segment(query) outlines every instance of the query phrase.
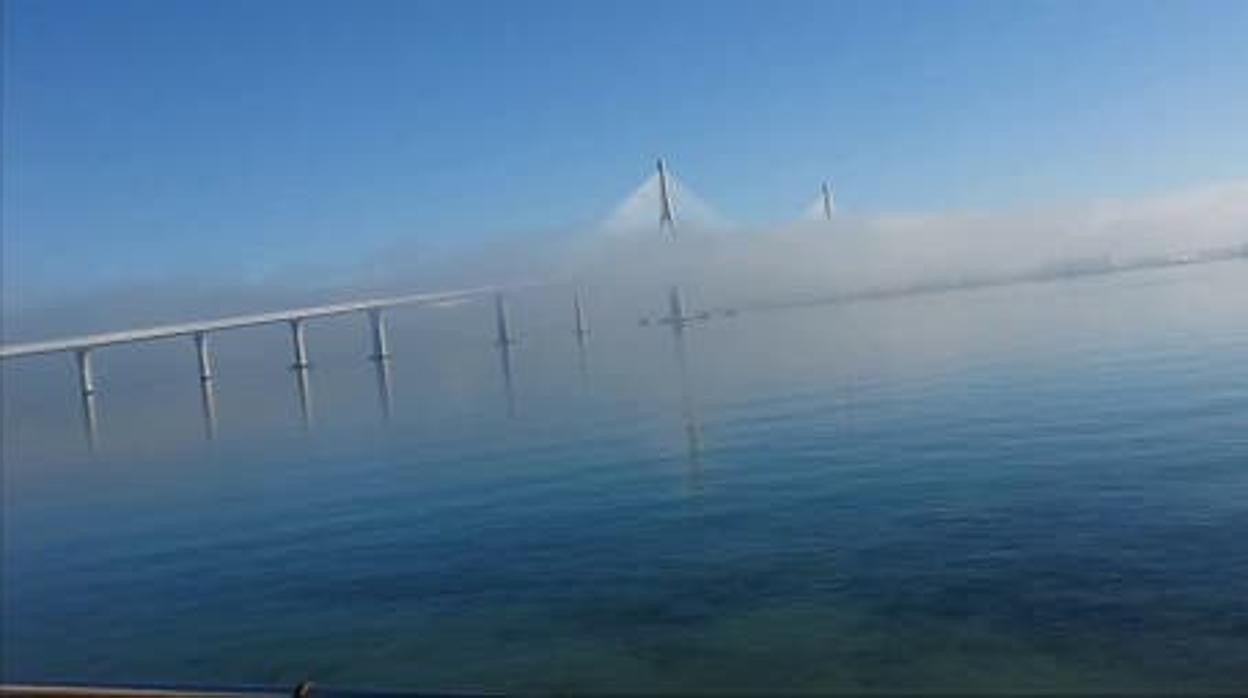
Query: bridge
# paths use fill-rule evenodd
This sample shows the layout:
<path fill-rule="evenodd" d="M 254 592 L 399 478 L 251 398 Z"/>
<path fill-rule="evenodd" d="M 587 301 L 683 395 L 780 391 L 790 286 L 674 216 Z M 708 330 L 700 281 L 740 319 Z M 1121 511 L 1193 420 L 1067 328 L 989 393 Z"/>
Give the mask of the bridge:
<path fill-rule="evenodd" d="M 508 295 L 529 288 L 571 286 L 572 334 L 582 352 L 590 329 L 581 291 L 576 285 L 557 282 L 540 282 L 507 286 L 488 286 L 366 299 L 196 321 L 0 346 L 0 360 L 7 361 L 48 354 L 71 354 L 75 359 L 84 435 L 89 449 L 95 450 L 98 440 L 97 389 L 95 379 L 95 355 L 99 350 L 113 346 L 188 337 L 194 347 L 206 438 L 215 438 L 218 432 L 214 373 L 210 339 L 215 334 L 248 327 L 287 324 L 290 331 L 292 358 L 302 425 L 310 429 L 313 419 L 309 370 L 311 366 L 305 328 L 307 323 L 316 319 L 353 314 L 366 316 L 372 350 L 369 359 L 375 364 L 379 398 L 384 418 L 388 420 L 391 412 L 390 362 L 391 358 L 387 334 L 386 311 L 400 307 L 438 307 L 479 302 L 492 297 L 495 344 L 499 354 L 510 411 L 514 411 L 511 369 L 511 349 L 515 341 L 508 312 Z M 676 193 L 679 187 L 660 158 L 654 175 L 640 186 L 641 200 L 652 199 L 645 193 L 655 190 L 658 232 L 668 239 L 676 239 Z M 670 295 L 670 317 L 663 320 L 679 331 L 686 324 L 706 317 L 686 316 L 678 287 L 673 286 Z"/>
<path fill-rule="evenodd" d="M 378 298 L 276 311 L 19 344 L 0 346 L 0 359 L 9 360 L 48 354 L 69 353 L 75 357 L 85 436 L 89 447 L 95 449 L 98 427 L 94 356 L 97 351 L 106 347 L 184 337 L 192 339 L 196 358 L 206 434 L 211 440 L 217 433 L 215 388 L 210 336 L 226 331 L 257 326 L 287 324 L 290 329 L 292 356 L 291 368 L 295 372 L 302 423 L 306 429 L 313 421 L 309 377 L 310 362 L 305 327 L 310 320 L 359 313 L 367 318 L 372 351 L 369 358 L 377 367 L 379 393 L 384 416 L 388 419 L 391 410 L 389 368 L 390 354 L 385 311 L 402 306 L 444 307 L 474 302 L 493 297 L 496 344 L 505 354 L 514 341 L 507 309 L 506 293 L 549 284 L 531 284 L 527 286 L 485 287 Z M 574 327 L 578 338 L 587 333 L 587 324 L 579 291 L 573 290 Z"/>
<path fill-rule="evenodd" d="M 369 357 L 376 367 L 378 394 L 384 419 L 389 420 L 391 411 L 390 362 L 386 312 L 397 307 L 440 307 L 481 302 L 492 298 L 494 334 L 510 413 L 514 413 L 511 351 L 515 341 L 508 313 L 508 297 L 524 289 L 562 287 L 570 289 L 572 332 L 583 360 L 589 325 L 581 287 L 571 282 L 547 281 L 506 286 L 486 286 L 357 300 L 306 307 L 0 346 L 0 362 L 50 354 L 71 354 L 75 360 L 84 434 L 89 449 L 94 450 L 98 437 L 97 398 L 94 357 L 99 350 L 117 345 L 189 337 L 194 345 L 206 438 L 215 438 L 217 431 L 215 388 L 210 336 L 233 330 L 264 325 L 288 324 L 301 421 L 306 430 L 313 422 L 306 324 L 321 318 L 354 314 L 365 316 L 372 349 Z M 1179 256 L 1146 257 L 1130 261 L 1102 261 L 1014 274 L 927 282 L 776 302 L 757 302 L 744 307 L 687 312 L 679 285 L 672 279 L 665 316 L 641 319 L 641 325 L 669 325 L 679 347 L 686 327 L 718 315 L 731 316 L 742 310 L 759 310 L 850 302 L 1018 283 L 1034 282 L 1233 259 L 1248 259 L 1248 243 Z M 603 228 L 639 230 L 675 241 L 678 235 L 677 222 L 714 215 L 712 211 L 673 177 L 664 160 L 658 160 L 654 172 L 609 217 Z M 825 182 L 803 217 L 831 221 L 837 213 L 831 187 Z"/>

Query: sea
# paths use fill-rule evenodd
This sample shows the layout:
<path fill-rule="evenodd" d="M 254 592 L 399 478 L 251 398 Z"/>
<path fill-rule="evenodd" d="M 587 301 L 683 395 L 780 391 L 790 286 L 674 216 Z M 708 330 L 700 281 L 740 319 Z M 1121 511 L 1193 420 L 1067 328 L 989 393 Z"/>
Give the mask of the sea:
<path fill-rule="evenodd" d="M 214 437 L 209 440 L 192 347 L 184 340 L 98 350 L 98 433 L 93 453 L 86 449 L 70 356 L 5 363 L 1 665 L 4 683 L 289 687 L 300 681 L 349 690 L 604 693 L 1120 692 L 1243 691 L 1248 685 L 1248 260 L 1172 268 L 731 313 L 718 312 L 680 328 L 610 311 L 611 294 L 588 292 L 589 335 L 578 343 L 564 297 L 512 302 L 517 344 L 494 346 L 490 308 L 473 306 L 395 313 L 383 384 L 358 317 L 310 326 L 309 418 L 305 429 L 284 326 L 215 336 Z M 716 302 L 690 288 L 684 301 L 691 312 Z M 653 311 L 666 310 L 666 289 L 654 287 Z"/>

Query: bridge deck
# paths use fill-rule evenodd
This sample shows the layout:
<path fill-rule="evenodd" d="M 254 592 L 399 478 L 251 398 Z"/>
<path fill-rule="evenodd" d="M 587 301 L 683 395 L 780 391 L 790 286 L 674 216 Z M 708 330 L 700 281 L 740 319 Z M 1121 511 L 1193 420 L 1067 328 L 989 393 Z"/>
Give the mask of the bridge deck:
<path fill-rule="evenodd" d="M 114 332 L 102 333 L 50 340 L 0 346 L 0 359 L 5 359 L 42 354 L 89 349 L 108 345 L 137 342 L 320 317 L 407 305 L 431 305 L 458 302 L 500 290 L 495 287 L 489 286 L 454 291 L 412 294 L 245 315 Z"/>

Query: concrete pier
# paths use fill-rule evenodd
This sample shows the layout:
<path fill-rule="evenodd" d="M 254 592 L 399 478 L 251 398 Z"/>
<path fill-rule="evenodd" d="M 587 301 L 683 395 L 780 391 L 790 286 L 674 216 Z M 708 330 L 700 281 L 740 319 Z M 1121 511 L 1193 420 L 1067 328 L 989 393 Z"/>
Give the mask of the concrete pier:
<path fill-rule="evenodd" d="M 75 352 L 78 374 L 83 418 L 84 434 L 88 449 L 94 453 L 98 442 L 98 428 L 95 398 L 95 388 L 91 349 L 82 349 Z"/>
<path fill-rule="evenodd" d="M 505 298 L 502 293 L 495 293 L 494 298 L 496 333 L 496 344 L 501 347 L 511 345 L 514 341 L 511 332 L 508 311 Z"/>
<path fill-rule="evenodd" d="M 208 340 L 208 334 L 204 332 L 196 332 L 193 336 L 196 351 L 201 393 L 201 404 L 206 438 L 210 440 L 215 439 L 217 432 L 217 418 L 213 377 L 214 376 Z"/>
<path fill-rule="evenodd" d="M 370 358 L 377 361 L 390 357 L 386 328 L 385 318 L 380 308 L 373 308 L 368 311 L 372 344 L 372 353 Z"/>
<path fill-rule="evenodd" d="M 573 296 L 574 330 L 578 342 L 583 344 L 589 333 L 589 329 L 585 315 L 581 294 L 578 289 Z"/>
<path fill-rule="evenodd" d="M 193 336 L 197 357 L 197 362 L 199 370 L 199 376 L 201 381 L 212 380 L 213 373 L 208 341 L 208 336 L 206 332 L 196 332 Z"/>
<path fill-rule="evenodd" d="M 310 428 L 315 420 L 310 382 L 310 365 L 305 328 L 307 320 L 364 312 L 369 316 L 372 356 L 375 360 L 379 403 L 384 417 L 389 420 L 393 409 L 390 355 L 384 311 L 392 307 L 407 306 L 444 307 L 490 296 L 494 297 L 495 331 L 500 352 L 510 411 L 514 411 L 511 383 L 511 359 L 509 347 L 518 341 L 513 334 L 503 291 L 498 286 L 483 286 L 452 291 L 391 296 L 194 321 L 17 344 L 0 344 L 0 361 L 57 353 L 72 353 L 76 360 L 83 427 L 89 450 L 95 451 L 99 434 L 92 352 L 100 347 L 141 343 L 173 337 L 190 337 L 195 347 L 204 429 L 208 439 L 215 438 L 218 430 L 214 367 L 208 335 L 231 330 L 284 323 L 290 326 L 294 374 L 301 418 L 305 428 Z M 583 337 L 589 332 L 579 294 L 574 300 L 575 325 L 578 336 Z M 516 288 L 550 286 L 555 284 L 527 284 Z"/>
<path fill-rule="evenodd" d="M 292 333 L 292 342 L 294 361 L 292 367 L 298 370 L 307 369 L 309 366 L 304 327 L 304 321 L 300 318 L 290 320 L 290 325 Z"/>
<path fill-rule="evenodd" d="M 685 313 L 683 298 L 679 286 L 674 285 L 669 288 L 669 306 L 670 320 L 672 325 L 677 331 L 682 330 L 687 319 Z"/>
<path fill-rule="evenodd" d="M 293 362 L 292 367 L 295 374 L 302 425 L 305 430 L 311 428 L 313 421 L 312 401 L 309 374 L 309 365 L 303 318 L 295 318 L 289 321 L 292 333 Z"/>

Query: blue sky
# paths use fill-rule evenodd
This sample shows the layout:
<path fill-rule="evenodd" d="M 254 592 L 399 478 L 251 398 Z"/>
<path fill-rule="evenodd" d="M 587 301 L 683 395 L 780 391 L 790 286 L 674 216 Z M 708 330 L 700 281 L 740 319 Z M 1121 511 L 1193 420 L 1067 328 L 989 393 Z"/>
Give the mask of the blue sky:
<path fill-rule="evenodd" d="M 815 196 L 820 179 L 832 178 L 844 209 L 864 212 L 1001 208 L 1111 196 L 1138 196 L 1248 174 L 1248 4 L 1244 2 L 681 2 L 301 2 L 205 0 L 98 1 L 18 0 L 5 3 L 3 264 L 5 293 L 33 298 L 81 294 L 128 280 L 172 278 L 256 279 L 292 264 L 347 268 L 395 244 L 440 247 L 592 224 L 648 175 L 655 155 L 666 155 L 685 182 L 731 219 L 753 224 L 791 219 Z"/>

